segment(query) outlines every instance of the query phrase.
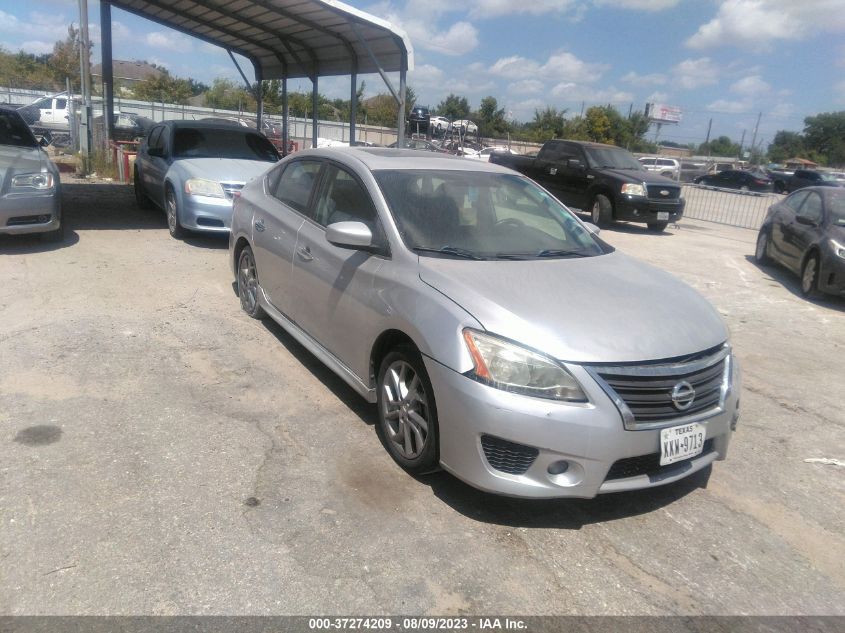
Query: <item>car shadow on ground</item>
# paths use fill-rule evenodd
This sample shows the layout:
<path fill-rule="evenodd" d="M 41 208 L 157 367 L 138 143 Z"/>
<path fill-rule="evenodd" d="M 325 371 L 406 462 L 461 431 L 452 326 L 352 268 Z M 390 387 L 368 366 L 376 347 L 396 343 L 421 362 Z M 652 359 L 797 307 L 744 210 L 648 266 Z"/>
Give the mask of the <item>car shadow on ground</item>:
<path fill-rule="evenodd" d="M 73 246 L 79 241 L 79 237 L 77 233 L 66 228 L 64 236 L 61 241 L 53 242 L 44 241 L 39 234 L 9 235 L 0 235 L 0 256 L 5 255 L 18 255 L 40 253 L 53 251 Z"/>
<path fill-rule="evenodd" d="M 614 221 L 609 225 L 601 229 L 602 232 L 607 231 L 634 234 L 648 235 L 655 237 L 668 237 L 673 235 L 672 229 L 679 228 L 676 223 L 670 223 L 666 230 L 658 233 L 649 230 L 646 225 L 640 224 Z M 579 213 L 580 218 L 584 221 L 591 222 L 591 216 L 587 213 Z"/>
<path fill-rule="evenodd" d="M 189 232 L 182 240 L 184 243 L 194 247 L 212 250 L 221 250 L 228 249 L 229 245 L 229 233 L 210 233 L 206 234 L 200 233 Z"/>
<path fill-rule="evenodd" d="M 759 264 L 753 255 L 746 255 L 745 259 L 760 270 L 764 274 L 769 276 L 770 280 L 779 284 L 800 299 L 821 308 L 831 309 L 845 312 L 845 298 L 829 295 L 822 295 L 818 298 L 808 299 L 802 295 L 800 287 L 800 279 L 788 269 L 776 263 L 772 263 L 764 265 Z"/>
<path fill-rule="evenodd" d="M 106 183 L 68 183 L 62 185 L 62 205 L 66 226 L 71 229 L 81 230 L 160 229 L 167 227 L 165 214 L 157 208 L 146 210 L 139 209 L 135 201 L 133 191 L 129 185 Z"/>
<path fill-rule="evenodd" d="M 446 472 L 440 472 L 417 478 L 420 482 L 430 486 L 434 495 L 459 513 L 475 521 L 513 527 L 571 529 L 577 530 L 586 525 L 606 522 L 652 512 L 675 502 L 681 498 L 700 488 L 706 488 L 712 466 L 708 467 L 677 482 L 649 489 L 600 495 L 593 499 L 528 499 L 507 497 L 483 492 L 468 485 Z"/>

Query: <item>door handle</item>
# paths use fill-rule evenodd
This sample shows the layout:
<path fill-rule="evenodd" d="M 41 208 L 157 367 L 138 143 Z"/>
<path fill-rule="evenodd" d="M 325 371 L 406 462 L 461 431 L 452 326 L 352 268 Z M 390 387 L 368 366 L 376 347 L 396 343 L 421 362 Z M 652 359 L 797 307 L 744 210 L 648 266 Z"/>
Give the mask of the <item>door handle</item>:
<path fill-rule="evenodd" d="M 312 261 L 313 257 L 308 246 L 303 247 L 298 247 L 297 252 L 298 256 L 305 261 Z"/>
<path fill-rule="evenodd" d="M 255 230 L 259 232 L 263 232 L 265 230 L 265 226 L 263 222 L 264 221 L 260 219 L 256 221 L 255 220 L 254 226 Z"/>

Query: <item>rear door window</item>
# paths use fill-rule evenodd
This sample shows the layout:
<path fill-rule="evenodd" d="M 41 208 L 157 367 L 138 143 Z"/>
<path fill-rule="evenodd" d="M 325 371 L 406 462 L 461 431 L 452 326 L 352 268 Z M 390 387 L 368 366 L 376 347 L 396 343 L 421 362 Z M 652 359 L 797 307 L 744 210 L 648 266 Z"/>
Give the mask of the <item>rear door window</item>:
<path fill-rule="evenodd" d="M 820 224 L 822 217 L 822 201 L 820 196 L 815 192 L 808 192 L 808 196 L 798 211 L 798 216 L 803 217 L 815 224 Z"/>
<path fill-rule="evenodd" d="M 322 165 L 321 161 L 296 160 L 287 165 L 271 192 L 274 197 L 291 208 L 303 214 L 307 213 L 308 205 Z"/>

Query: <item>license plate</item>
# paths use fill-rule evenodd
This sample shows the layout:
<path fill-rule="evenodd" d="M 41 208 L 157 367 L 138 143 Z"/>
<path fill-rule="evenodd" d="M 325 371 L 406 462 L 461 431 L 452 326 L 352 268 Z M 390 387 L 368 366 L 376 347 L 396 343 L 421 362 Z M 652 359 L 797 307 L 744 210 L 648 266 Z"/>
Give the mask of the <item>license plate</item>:
<path fill-rule="evenodd" d="M 662 221 L 668 221 L 669 219 L 669 212 L 658 212 L 657 215 L 657 220 Z"/>
<path fill-rule="evenodd" d="M 699 455 L 703 450 L 706 434 L 705 428 L 702 424 L 693 423 L 687 425 L 662 429 L 660 433 L 661 456 L 660 461 L 661 466 L 667 465 Z"/>

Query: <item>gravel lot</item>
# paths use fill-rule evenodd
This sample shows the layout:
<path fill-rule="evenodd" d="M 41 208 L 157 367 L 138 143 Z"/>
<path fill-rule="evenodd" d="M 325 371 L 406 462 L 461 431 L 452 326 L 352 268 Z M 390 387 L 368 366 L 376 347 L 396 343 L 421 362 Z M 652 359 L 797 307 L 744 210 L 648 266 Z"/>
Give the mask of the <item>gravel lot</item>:
<path fill-rule="evenodd" d="M 592 501 L 527 502 L 484 495 L 441 473 L 415 481 L 393 464 L 372 429 L 376 412 L 272 323 L 255 322 L 241 313 L 227 265 L 227 240 L 199 237 L 176 243 L 168 235 L 162 213 L 137 211 L 127 186 L 76 182 L 65 185 L 68 238 L 63 245 L 42 244 L 37 238 L 0 238 L 0 446 L 0 614 L 478 614 L 845 614 L 845 467 L 804 461 L 809 458 L 845 459 L 845 301 L 807 302 L 799 297 L 797 280 L 780 269 L 760 269 L 751 260 L 756 232 L 689 220 L 659 236 L 629 225 L 602 232 L 618 248 L 678 274 L 714 302 L 729 323 L 744 372 L 743 414 L 727 461 L 717 463 L 707 486 L 701 478 L 643 493 L 604 496 Z"/>

